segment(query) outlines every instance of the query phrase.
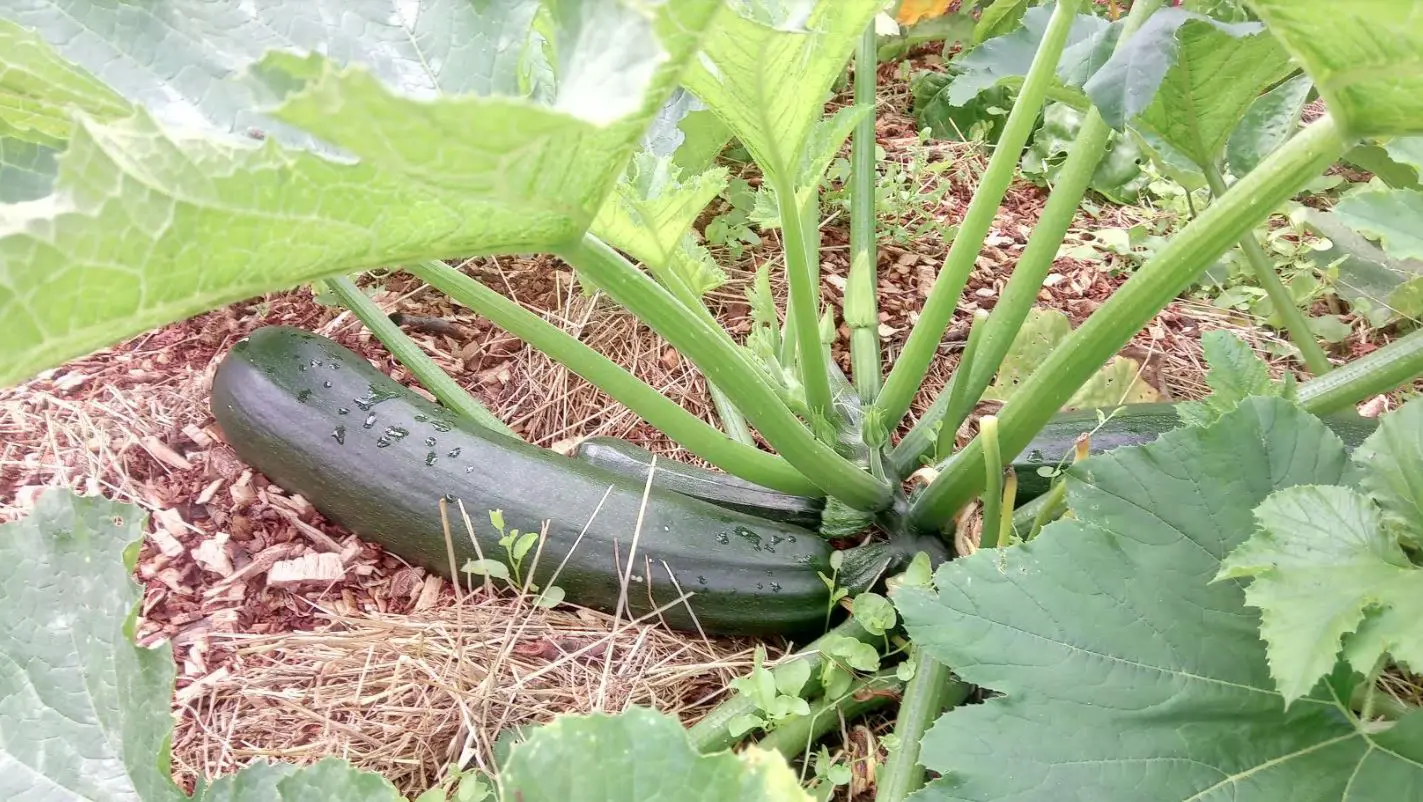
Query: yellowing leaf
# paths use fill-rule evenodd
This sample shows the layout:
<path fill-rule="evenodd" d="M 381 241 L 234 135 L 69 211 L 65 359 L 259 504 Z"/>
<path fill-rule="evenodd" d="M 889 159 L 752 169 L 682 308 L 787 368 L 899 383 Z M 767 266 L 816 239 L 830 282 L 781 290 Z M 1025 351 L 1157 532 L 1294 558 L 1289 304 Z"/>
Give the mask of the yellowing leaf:
<path fill-rule="evenodd" d="M 942 16 L 947 13 L 954 0 L 902 0 L 895 15 L 895 20 L 902 25 L 912 25 L 924 20 Z"/>

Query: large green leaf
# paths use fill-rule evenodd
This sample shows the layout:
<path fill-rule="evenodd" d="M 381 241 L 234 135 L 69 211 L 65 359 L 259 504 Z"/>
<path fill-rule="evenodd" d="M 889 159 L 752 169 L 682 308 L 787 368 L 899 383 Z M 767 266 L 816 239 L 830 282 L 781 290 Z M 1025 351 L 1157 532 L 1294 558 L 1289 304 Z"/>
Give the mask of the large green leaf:
<path fill-rule="evenodd" d="M 1045 34 L 1056 3 L 1028 9 L 1011 32 L 988 40 L 951 63 L 955 74 L 944 99 L 952 106 L 963 106 L 985 91 L 999 84 L 1021 85 Z M 1110 57 L 1122 27 L 1095 15 L 1079 13 L 1074 19 L 1056 70 L 1059 88 L 1079 87 Z M 1086 105 L 1079 93 L 1069 90 L 1068 94 L 1078 99 L 1078 105 Z"/>
<path fill-rule="evenodd" d="M 1259 23 L 1228 24 L 1177 9 L 1166 9 L 1152 16 L 1132 38 L 1086 83 L 1085 90 L 1109 123 L 1119 130 L 1129 123 L 1153 131 L 1198 165 L 1216 164 L 1232 132 L 1263 89 L 1283 77 L 1291 70 L 1287 54 Z"/>
<path fill-rule="evenodd" d="M 702 756 L 693 748 L 687 734 L 676 718 L 644 708 L 633 708 L 620 715 L 564 716 L 533 732 L 528 741 L 515 747 L 501 773 L 503 798 L 523 802 L 651 802 L 666 800 L 685 802 L 810 802 L 810 798 L 800 787 L 797 777 L 779 754 L 752 747 L 737 754 L 725 752 Z"/>
<path fill-rule="evenodd" d="M 0 208 L 0 326 L 7 332 L 0 384 L 130 335 L 229 302 L 324 276 L 392 262 L 498 252 L 544 250 L 582 235 L 651 119 L 657 114 L 718 4 L 713 0 L 687 0 L 656 5 L 656 15 L 617 0 L 551 4 L 545 19 L 534 0 L 426 0 L 416 9 L 388 0 L 278 4 L 173 0 L 156 9 L 93 3 L 0 8 L 0 14 L 38 31 L 55 49 L 144 110 L 111 122 L 80 114 L 50 196 Z M 0 50 L 0 70 L 9 70 L 11 52 Z"/>
<path fill-rule="evenodd" d="M 1256 99 L 1229 137 L 1226 148 L 1226 158 L 1231 171 L 1238 176 L 1244 176 L 1293 135 L 1298 127 L 1306 101 L 1313 84 L 1307 75 L 1300 74 L 1288 80 Z"/>
<path fill-rule="evenodd" d="M 1346 487 L 1306 486 L 1285 489 L 1268 497 L 1255 512 L 1262 529 L 1223 560 L 1220 578 L 1253 577 L 1245 595 L 1248 604 L 1261 610 L 1262 628 L 1271 670 L 1287 703 L 1298 700 L 1332 670 L 1345 640 L 1345 653 L 1356 670 L 1367 675 L 1379 659 L 1388 653 L 1410 665 L 1423 667 L 1423 571 L 1411 564 L 1394 536 L 1384 529 L 1379 509 L 1367 495 Z"/>
<path fill-rule="evenodd" d="M 1385 252 L 1396 259 L 1423 259 L 1423 190 L 1411 189 L 1386 189 L 1351 194 L 1335 205 L 1334 214 L 1352 228 L 1379 240 Z"/>
<path fill-rule="evenodd" d="M 1245 0 L 1312 77 L 1333 116 L 1352 134 L 1363 136 L 1423 133 L 1423 16 L 1414 0 Z"/>
<path fill-rule="evenodd" d="M 827 94 L 844 66 L 861 34 L 883 4 L 876 0 L 736 0 L 707 33 L 703 51 L 691 64 L 684 78 L 685 85 L 713 109 L 741 141 L 771 181 L 795 182 L 805 148 L 822 117 Z"/>
<path fill-rule="evenodd" d="M 29 518 L 0 527 L 0 798 L 30 802 L 85 800 L 164 802 L 186 799 L 169 776 L 170 706 L 175 670 L 170 647 L 140 648 L 132 641 L 140 592 L 130 575 L 145 528 L 145 516 L 134 506 L 54 489 L 42 495 Z M 331 761 L 305 768 L 256 765 L 213 785 L 202 799 L 229 802 L 267 802 L 271 800 L 365 800 L 393 802 L 399 798 L 392 785 L 376 775 L 357 772 L 344 763 Z"/>
<path fill-rule="evenodd" d="M 1255 614 L 1247 608 L 1237 582 L 1211 583 L 1223 558 L 1254 530 L 1253 509 L 1274 491 L 1292 486 L 1339 483 L 1348 469 L 1344 446 L 1321 422 L 1281 399 L 1251 398 L 1207 428 L 1179 428 L 1149 445 L 1107 452 L 1069 469 L 1069 503 L 1076 519 L 1059 521 L 1025 546 L 983 551 L 944 565 L 936 573 L 937 594 L 905 587 L 894 595 L 914 643 L 970 681 L 1005 694 L 941 717 L 922 743 L 924 765 L 946 775 L 920 793 L 915 800 L 1038 800 L 1062 798 L 1109 800 L 1275 802 L 1282 800 L 1395 801 L 1423 796 L 1423 713 L 1413 713 L 1382 732 L 1356 725 L 1329 687 L 1322 685 L 1287 709 L 1269 674 Z"/>

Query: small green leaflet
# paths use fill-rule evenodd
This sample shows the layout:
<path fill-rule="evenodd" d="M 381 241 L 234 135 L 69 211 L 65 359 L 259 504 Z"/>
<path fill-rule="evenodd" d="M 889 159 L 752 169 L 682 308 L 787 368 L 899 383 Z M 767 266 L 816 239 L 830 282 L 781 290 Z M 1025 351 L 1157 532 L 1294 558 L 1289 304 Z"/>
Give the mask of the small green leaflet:
<path fill-rule="evenodd" d="M 1381 419 L 1379 429 L 1363 443 L 1353 458 L 1362 469 L 1361 486 L 1380 506 L 1387 521 L 1416 543 L 1423 542 L 1423 402 L 1415 398 Z"/>
<path fill-rule="evenodd" d="M 1322 423 L 1282 398 L 1250 398 L 1209 426 L 1178 428 L 1146 446 L 1116 449 L 1076 465 L 1067 473 L 1069 505 L 1076 519 L 1057 521 L 1026 545 L 951 561 L 937 569 L 936 592 L 903 586 L 893 596 L 914 643 L 966 679 L 1003 695 L 949 712 L 923 738 L 922 763 L 945 776 L 919 792 L 914 801 L 1040 802 L 1065 788 L 1077 799 L 1109 800 L 1274 802 L 1297 799 L 1382 802 L 1423 797 L 1423 712 L 1416 712 L 1383 729 L 1357 727 L 1341 707 L 1348 689 L 1322 684 L 1287 708 L 1270 672 L 1256 616 L 1237 581 L 1212 582 L 1224 558 L 1255 530 L 1254 509 L 1273 493 L 1291 486 L 1339 484 L 1350 471 L 1344 446 Z"/>
<path fill-rule="evenodd" d="M 526 802 L 650 802 L 675 799 L 679 802 L 810 802 L 810 798 L 799 786 L 798 778 L 779 754 L 751 746 L 737 753 L 724 751 L 709 755 L 697 754 L 677 718 L 638 706 L 618 715 L 564 716 L 532 731 L 527 740 L 515 746 L 501 772 L 500 783 L 504 799 Z"/>
<path fill-rule="evenodd" d="M 1241 339 L 1225 331 L 1213 330 L 1203 334 L 1201 339 L 1207 367 L 1206 382 L 1212 391 L 1210 396 L 1200 401 L 1178 402 L 1177 408 L 1182 424 L 1204 427 L 1235 407 L 1245 398 L 1253 396 L 1280 396 L 1283 392 L 1283 385 L 1278 385 L 1271 380 L 1266 363 Z"/>
<path fill-rule="evenodd" d="M 1239 177 L 1245 175 L 1294 134 L 1299 124 L 1306 101 L 1313 84 L 1308 76 L 1302 74 L 1291 78 L 1262 95 L 1254 101 L 1230 136 L 1226 148 L 1226 159 L 1232 173 Z"/>
<path fill-rule="evenodd" d="M 1380 658 L 1388 653 L 1409 665 L 1423 667 L 1423 571 L 1409 562 L 1395 537 L 1385 529 L 1379 509 L 1369 497 L 1348 487 L 1305 486 L 1285 489 L 1270 496 L 1255 510 L 1261 529 L 1224 560 L 1218 578 L 1253 577 L 1246 591 L 1246 603 L 1262 611 L 1261 633 L 1266 641 L 1271 671 L 1288 705 L 1308 693 L 1334 666 L 1343 640 L 1343 653 L 1355 670 L 1366 676 Z"/>
<path fill-rule="evenodd" d="M 989 39 L 952 62 L 955 75 L 945 88 L 944 101 L 953 107 L 963 107 L 983 92 L 1001 84 L 1021 85 L 1046 32 L 1055 4 L 1050 3 L 1027 10 L 1009 33 Z M 1116 44 L 1121 27 L 1095 15 L 1079 13 L 1074 19 L 1056 70 L 1059 87 L 1070 87 L 1067 92 L 1076 98 L 1079 106 L 1085 107 L 1086 100 L 1077 89 L 1107 60 Z"/>

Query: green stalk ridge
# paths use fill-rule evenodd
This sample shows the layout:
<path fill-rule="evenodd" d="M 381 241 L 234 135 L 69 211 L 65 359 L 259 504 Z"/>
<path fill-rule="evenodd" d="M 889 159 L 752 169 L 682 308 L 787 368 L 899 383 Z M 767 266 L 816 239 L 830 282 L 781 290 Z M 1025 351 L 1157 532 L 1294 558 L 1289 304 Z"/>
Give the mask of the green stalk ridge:
<path fill-rule="evenodd" d="M 815 493 L 817 487 L 781 458 L 735 441 L 692 414 L 592 348 L 472 278 L 438 261 L 406 266 L 407 271 L 459 301 L 590 381 L 693 453 L 746 480 L 789 493 Z"/>
<path fill-rule="evenodd" d="M 1300 351 L 1302 359 L 1310 372 L 1317 376 L 1327 374 L 1333 367 L 1323 349 L 1313 335 L 1302 312 L 1255 237 L 1252 230 L 1241 238 L 1239 245 L 1256 279 L 1265 290 L 1273 305 L 1283 322 L 1286 333 Z M 1225 181 L 1218 168 L 1213 164 L 1205 164 L 1203 170 L 1213 197 L 1217 199 L 1227 191 Z"/>
<path fill-rule="evenodd" d="M 851 263 L 845 291 L 844 320 L 851 333 L 850 342 L 852 377 L 863 404 L 871 404 L 878 394 L 882 383 L 876 290 L 877 270 L 875 187 L 876 176 L 875 159 L 876 134 L 875 123 L 877 45 L 874 27 L 871 23 L 864 32 L 856 50 L 854 96 L 856 105 L 868 109 L 853 131 L 851 159 Z"/>
<path fill-rule="evenodd" d="M 1038 223 L 1034 228 L 1026 247 L 990 316 L 971 373 L 960 377 L 956 371 L 953 393 L 963 384 L 961 398 L 955 403 L 942 404 L 937 399 L 932 410 L 947 418 L 944 426 L 956 431 L 996 374 L 1034 303 L 1097 167 L 1104 155 L 1111 130 L 1094 106 L 1088 110 Z M 1116 46 L 1120 49 L 1161 4 L 1161 0 L 1140 0 L 1131 8 Z M 894 455 L 894 464 L 901 476 L 914 469 L 927 449 L 919 439 L 906 436 Z M 933 420 L 927 415 L 921 424 L 933 425 Z M 939 457 L 946 457 L 948 452 L 940 449 Z"/>
<path fill-rule="evenodd" d="M 1297 190 L 1342 155 L 1351 143 L 1331 117 L 1322 117 L 1287 142 L 1203 212 L 1144 265 L 1034 371 L 999 413 L 1003 452 L 1017 454 L 1083 383 L 1129 341 L 1131 336 L 1199 276 L 1203 270 Z M 981 438 L 975 438 L 916 499 L 908 514 L 912 527 L 934 532 L 984 487 L 984 450 Z"/>
<path fill-rule="evenodd" d="M 343 305 L 352 312 L 412 375 L 444 405 L 453 411 L 492 431 L 517 439 L 518 435 L 450 377 L 367 296 L 347 277 L 334 277 L 327 280 L 327 284 L 336 294 Z"/>
<path fill-rule="evenodd" d="M 864 471 L 815 438 L 800 420 L 786 407 L 762 374 L 747 360 L 725 331 L 688 312 L 669 292 L 605 244 L 590 236 L 564 247 L 557 254 L 577 270 L 588 274 L 611 298 L 629 310 L 694 363 L 712 383 L 721 387 L 744 415 L 791 466 L 823 492 L 861 511 L 878 511 L 889 506 L 893 497 L 889 485 Z M 812 317 L 808 343 L 814 347 L 818 342 L 817 321 Z M 711 456 L 703 456 L 726 471 L 740 474 Z M 765 481 L 743 476 L 751 481 L 785 490 Z M 825 362 L 815 359 L 821 374 L 825 374 Z M 662 429 L 675 439 L 678 433 Z M 722 441 L 734 442 L 717 432 Z"/>
<path fill-rule="evenodd" d="M 784 258 L 789 289 L 787 329 L 794 332 L 799 351 L 796 359 L 808 407 L 814 413 L 820 414 L 833 421 L 836 417 L 824 362 L 820 358 L 818 268 L 813 262 L 808 244 L 803 211 L 796 201 L 794 182 L 780 176 L 779 171 L 773 183 L 782 225 Z"/>
<path fill-rule="evenodd" d="M 897 745 L 888 755 L 885 765 L 877 775 L 875 802 L 900 802 L 924 785 L 925 771 L 919 760 L 922 737 L 944 711 L 962 702 L 969 694 L 972 686 L 953 679 L 948 667 L 929 656 L 923 649 L 916 648 L 913 655 L 914 673 L 906 685 L 894 727 Z"/>
<path fill-rule="evenodd" d="M 877 401 L 891 424 L 902 419 L 926 375 L 999 206 L 1017 167 L 1018 161 L 1054 76 L 1080 0 L 1062 0 L 1056 6 L 1022 89 L 1010 113 L 1003 132 L 923 308 L 919 318 Z"/>

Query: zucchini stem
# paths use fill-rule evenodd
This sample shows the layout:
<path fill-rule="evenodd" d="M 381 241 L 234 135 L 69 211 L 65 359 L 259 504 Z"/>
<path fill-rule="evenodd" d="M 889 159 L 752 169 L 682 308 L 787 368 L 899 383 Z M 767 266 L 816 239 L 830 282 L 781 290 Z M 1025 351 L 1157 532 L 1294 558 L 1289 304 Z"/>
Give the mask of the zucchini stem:
<path fill-rule="evenodd" d="M 965 380 L 953 382 L 946 391 L 949 397 L 940 425 L 935 456 L 940 460 L 947 459 L 955 449 L 957 432 L 972 406 L 978 399 L 969 397 L 969 387 L 986 327 L 985 322 L 989 317 L 989 313 L 981 309 L 974 312 L 961 358 L 954 375 L 962 373 Z"/>
<path fill-rule="evenodd" d="M 1012 108 L 1000 138 L 920 315 L 878 398 L 878 403 L 891 424 L 902 419 L 919 388 L 935 355 L 1000 204 L 1016 170 L 1021 153 L 1041 109 L 1047 89 L 1055 79 L 1055 72 L 1081 0 L 1060 0 L 1056 6 L 1018 97 Z"/>
<path fill-rule="evenodd" d="M 811 259 L 818 259 L 818 249 L 812 249 L 807 238 L 804 209 L 797 201 L 794 182 L 782 171 L 777 171 L 772 182 L 782 225 L 784 262 L 789 289 L 788 308 L 788 331 L 794 331 L 798 349 L 797 363 L 807 404 L 812 414 L 820 414 L 833 422 L 837 416 L 832 404 L 832 396 L 824 362 L 820 357 L 818 267 Z"/>
<path fill-rule="evenodd" d="M 817 488 L 781 458 L 734 441 L 571 335 L 468 276 L 440 262 L 425 262 L 405 269 L 524 340 L 594 384 L 693 453 L 746 480 L 784 492 L 803 494 L 815 493 Z"/>
<path fill-rule="evenodd" d="M 1256 239 L 1253 231 L 1247 231 L 1240 240 L 1239 246 L 1256 279 L 1266 292 L 1273 306 L 1283 322 L 1286 333 L 1300 351 L 1302 359 L 1309 371 L 1317 376 L 1326 375 L 1333 367 L 1323 349 L 1313 335 L 1303 314 L 1276 271 L 1274 266 Z M 1213 197 L 1217 199 L 1228 191 L 1224 179 L 1217 166 L 1210 163 L 1201 165 Z"/>
<path fill-rule="evenodd" d="M 999 414 L 1004 434 L 1003 449 L 1016 455 L 1084 382 L 1124 346 L 1137 331 L 1202 273 L 1205 268 L 1286 199 L 1340 156 L 1352 142 L 1333 118 L 1324 115 L 1285 143 L 1175 236 L 1100 306 L 1092 316 L 1052 352 L 1018 389 Z M 916 498 L 908 514 L 912 528 L 933 532 L 982 490 L 985 472 L 983 439 L 977 438 L 960 451 L 935 481 Z"/>
<path fill-rule="evenodd" d="M 876 217 L 875 191 L 876 105 L 877 37 L 872 23 L 864 31 L 858 44 L 855 57 L 854 103 L 866 110 L 853 131 L 850 182 L 851 200 L 850 213 L 851 265 L 847 279 L 843 315 L 850 332 L 851 367 L 854 383 L 863 404 L 872 404 L 882 385 L 880 343 L 878 335 Z"/>
<path fill-rule="evenodd" d="M 1053 187 L 1050 196 L 1021 256 L 990 315 L 974 357 L 971 372 L 958 375 L 963 369 L 963 362 L 951 386 L 971 404 L 977 402 L 997 372 L 1031 309 L 1054 262 L 1057 252 L 1102 159 L 1110 136 L 1110 128 L 1094 106 L 1083 110 L 1086 115 Z M 1140 0 L 1132 5 L 1116 47 L 1120 48 L 1161 4 L 1161 0 Z M 907 472 L 913 468 L 925 451 L 910 433 L 900 444 L 906 453 L 896 455 L 895 466 Z M 964 419 L 950 416 L 955 432 Z M 934 410 L 952 411 L 936 399 Z M 939 455 L 941 459 L 949 454 L 941 449 Z M 910 454 L 910 448 L 920 449 Z"/>
<path fill-rule="evenodd" d="M 929 656 L 922 648 L 914 648 L 913 655 L 914 673 L 906 685 L 894 728 L 897 744 L 890 752 L 884 766 L 877 775 L 875 802 L 900 802 L 924 785 L 924 768 L 919 762 L 922 737 L 942 713 L 962 702 L 969 694 L 972 687 L 953 678 L 948 667 Z"/>
<path fill-rule="evenodd" d="M 1374 395 L 1390 391 L 1423 374 L 1423 328 L 1412 332 L 1323 376 L 1318 376 L 1299 384 L 1295 398 L 1307 411 L 1317 415 L 1333 413 L 1350 407 Z"/>
<path fill-rule="evenodd" d="M 557 254 L 579 271 L 587 273 L 614 300 L 628 309 L 698 366 L 711 382 L 718 383 L 747 418 L 791 466 L 822 491 L 857 509 L 874 512 L 890 507 L 893 495 L 889 486 L 839 455 L 831 446 L 816 439 L 804 424 L 791 413 L 759 370 L 753 366 L 724 330 L 688 312 L 667 290 L 595 237 L 586 237 L 578 243 L 566 246 Z M 796 491 L 745 475 L 712 457 L 703 457 L 725 470 L 774 489 L 809 495 L 815 491 Z M 817 320 L 809 319 L 809 340 L 801 352 L 818 353 Z M 825 363 L 817 358 L 815 373 L 825 376 Z M 658 426 L 675 439 L 677 433 Z"/>
<path fill-rule="evenodd" d="M 326 279 L 327 284 L 340 300 L 410 373 L 445 406 L 485 428 L 516 439 L 518 435 L 477 400 L 461 387 L 411 339 L 367 296 L 347 277 L 339 276 Z"/>

